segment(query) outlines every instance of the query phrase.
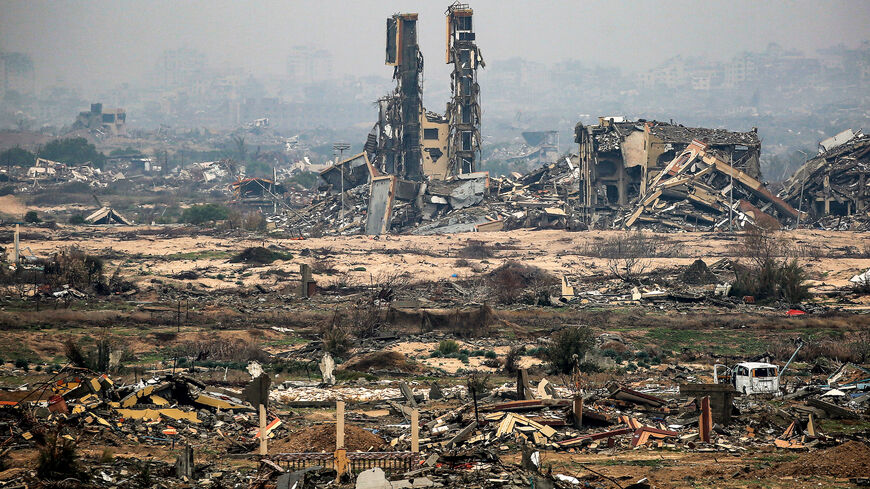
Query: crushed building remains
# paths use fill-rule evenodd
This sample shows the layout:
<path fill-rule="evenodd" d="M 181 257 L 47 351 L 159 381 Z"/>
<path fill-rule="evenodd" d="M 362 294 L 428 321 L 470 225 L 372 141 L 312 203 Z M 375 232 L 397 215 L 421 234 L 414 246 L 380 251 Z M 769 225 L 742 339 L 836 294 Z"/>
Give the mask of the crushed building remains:
<path fill-rule="evenodd" d="M 701 140 L 710 148 L 720 153 L 726 161 L 756 180 L 761 178 L 759 159 L 761 143 L 755 129 L 747 132 L 734 132 L 720 129 L 692 128 L 677 124 L 643 120 L 629 121 L 622 117 L 599 117 L 599 124 L 587 126 L 579 122 L 575 127 L 575 141 L 579 146 L 578 151 L 584 185 L 581 195 L 583 205 L 590 210 L 599 206 L 624 206 L 640 196 L 647 194 L 647 184 L 694 140 Z"/>
<path fill-rule="evenodd" d="M 825 215 L 843 216 L 866 215 L 868 208 L 867 198 L 870 194 L 868 172 L 870 168 L 870 137 L 861 132 L 855 133 L 850 129 L 820 143 L 818 155 L 810 159 L 787 180 L 779 196 L 794 206 L 808 213 L 810 219 L 817 219 Z"/>
<path fill-rule="evenodd" d="M 762 224 L 768 227 L 777 227 L 783 222 L 797 219 L 799 215 L 795 209 L 766 189 L 764 184 L 724 160 L 720 153 L 701 141 L 693 140 L 684 151 L 675 158 L 648 182 L 649 188 L 622 223 L 627 228 L 639 223 L 689 230 L 707 229 L 712 230 L 719 229 L 735 221 L 739 224 Z"/>

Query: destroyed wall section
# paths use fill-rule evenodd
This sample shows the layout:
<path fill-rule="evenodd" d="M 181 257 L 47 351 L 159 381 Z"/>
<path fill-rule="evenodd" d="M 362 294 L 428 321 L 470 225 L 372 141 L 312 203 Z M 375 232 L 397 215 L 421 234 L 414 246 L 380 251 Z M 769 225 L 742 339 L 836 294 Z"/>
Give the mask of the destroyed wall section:
<path fill-rule="evenodd" d="M 446 119 L 440 115 L 428 113 L 421 114 L 421 138 L 423 165 L 423 174 L 433 180 L 445 180 L 450 176 L 447 151 L 449 127 Z"/>

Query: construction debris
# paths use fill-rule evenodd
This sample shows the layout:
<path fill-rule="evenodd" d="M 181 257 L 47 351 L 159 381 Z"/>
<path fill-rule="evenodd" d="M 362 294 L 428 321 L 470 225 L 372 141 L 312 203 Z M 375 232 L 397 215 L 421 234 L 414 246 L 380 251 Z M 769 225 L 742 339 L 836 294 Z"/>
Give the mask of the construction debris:
<path fill-rule="evenodd" d="M 701 141 L 694 140 L 651 181 L 645 194 L 638 202 L 632 212 L 624 217 L 622 222 L 625 227 L 640 226 L 658 229 L 699 230 L 716 230 L 734 226 L 759 225 L 769 228 L 796 221 L 799 215 L 797 211 L 781 199 L 770 193 L 762 183 L 725 161 Z"/>
<path fill-rule="evenodd" d="M 835 229 L 868 230 L 867 199 L 870 195 L 870 177 L 870 136 L 848 130 L 820 144 L 820 151 L 818 155 L 810 159 L 787 180 L 779 196 L 794 206 L 809 214 L 808 219 L 819 223 L 836 222 Z M 827 220 L 818 221 L 827 216 L 838 217 L 835 221 Z M 823 227 L 831 228 L 830 224 L 822 224 Z M 805 218 L 804 222 L 811 224 Z"/>

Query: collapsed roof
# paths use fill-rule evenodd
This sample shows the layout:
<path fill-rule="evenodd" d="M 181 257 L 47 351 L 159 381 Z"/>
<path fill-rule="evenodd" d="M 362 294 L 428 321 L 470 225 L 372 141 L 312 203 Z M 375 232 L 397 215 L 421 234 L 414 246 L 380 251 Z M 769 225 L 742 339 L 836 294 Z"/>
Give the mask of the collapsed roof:
<path fill-rule="evenodd" d="M 133 223 L 115 210 L 105 206 L 85 217 L 85 222 L 89 224 L 117 224 L 132 225 Z"/>
<path fill-rule="evenodd" d="M 269 195 L 281 194 L 286 193 L 286 188 L 281 184 L 277 183 L 272 180 L 263 178 L 246 178 L 231 184 L 230 185 L 235 199 L 256 198 L 260 198 Z"/>
<path fill-rule="evenodd" d="M 786 202 L 772 194 L 762 183 L 728 163 L 705 143 L 695 140 L 654 178 L 650 181 L 647 193 L 638 201 L 631 213 L 624 217 L 624 227 L 630 227 L 640 224 L 685 230 L 718 229 L 729 224 L 732 218 L 740 225 L 749 224 L 775 227 L 798 218 L 798 212 Z"/>

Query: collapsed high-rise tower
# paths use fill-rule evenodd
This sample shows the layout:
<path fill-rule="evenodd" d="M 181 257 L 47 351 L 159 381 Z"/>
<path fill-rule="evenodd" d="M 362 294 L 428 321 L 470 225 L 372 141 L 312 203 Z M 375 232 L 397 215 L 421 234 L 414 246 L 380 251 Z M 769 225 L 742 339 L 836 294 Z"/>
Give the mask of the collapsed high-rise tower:
<path fill-rule="evenodd" d="M 466 4 L 456 2 L 447 9 L 447 41 L 446 62 L 453 65 L 451 76 L 452 97 L 447 106 L 446 114 L 449 126 L 448 147 L 449 170 L 451 174 L 474 172 L 480 149 L 480 124 L 481 110 L 479 100 L 480 88 L 477 81 L 477 69 L 485 65 L 475 41 L 476 37 L 473 28 L 473 10 Z"/>
<path fill-rule="evenodd" d="M 383 172 L 414 180 L 422 179 L 420 119 L 423 110 L 422 101 L 422 80 L 423 58 L 418 46 L 416 23 L 419 14 L 397 14 L 387 19 L 386 57 L 385 64 L 395 67 L 393 77 L 397 85 L 393 93 L 379 101 L 379 142 L 380 140 L 377 165 Z"/>
<path fill-rule="evenodd" d="M 477 69 L 483 65 L 482 58 L 476 45 L 472 22 L 473 11 L 468 5 L 456 2 L 447 9 L 447 50 L 446 61 L 454 66 L 451 76 L 451 96 L 445 115 L 424 110 L 422 99 L 422 83 L 423 57 L 419 48 L 417 36 L 418 13 L 396 14 L 386 20 L 386 51 L 385 64 L 393 67 L 396 86 L 393 92 L 379 100 L 379 119 L 366 144 L 366 149 L 374 166 L 378 171 L 412 181 L 433 180 L 445 180 L 457 174 L 475 172 L 479 158 L 480 148 L 480 121 L 479 86 L 477 82 Z"/>

